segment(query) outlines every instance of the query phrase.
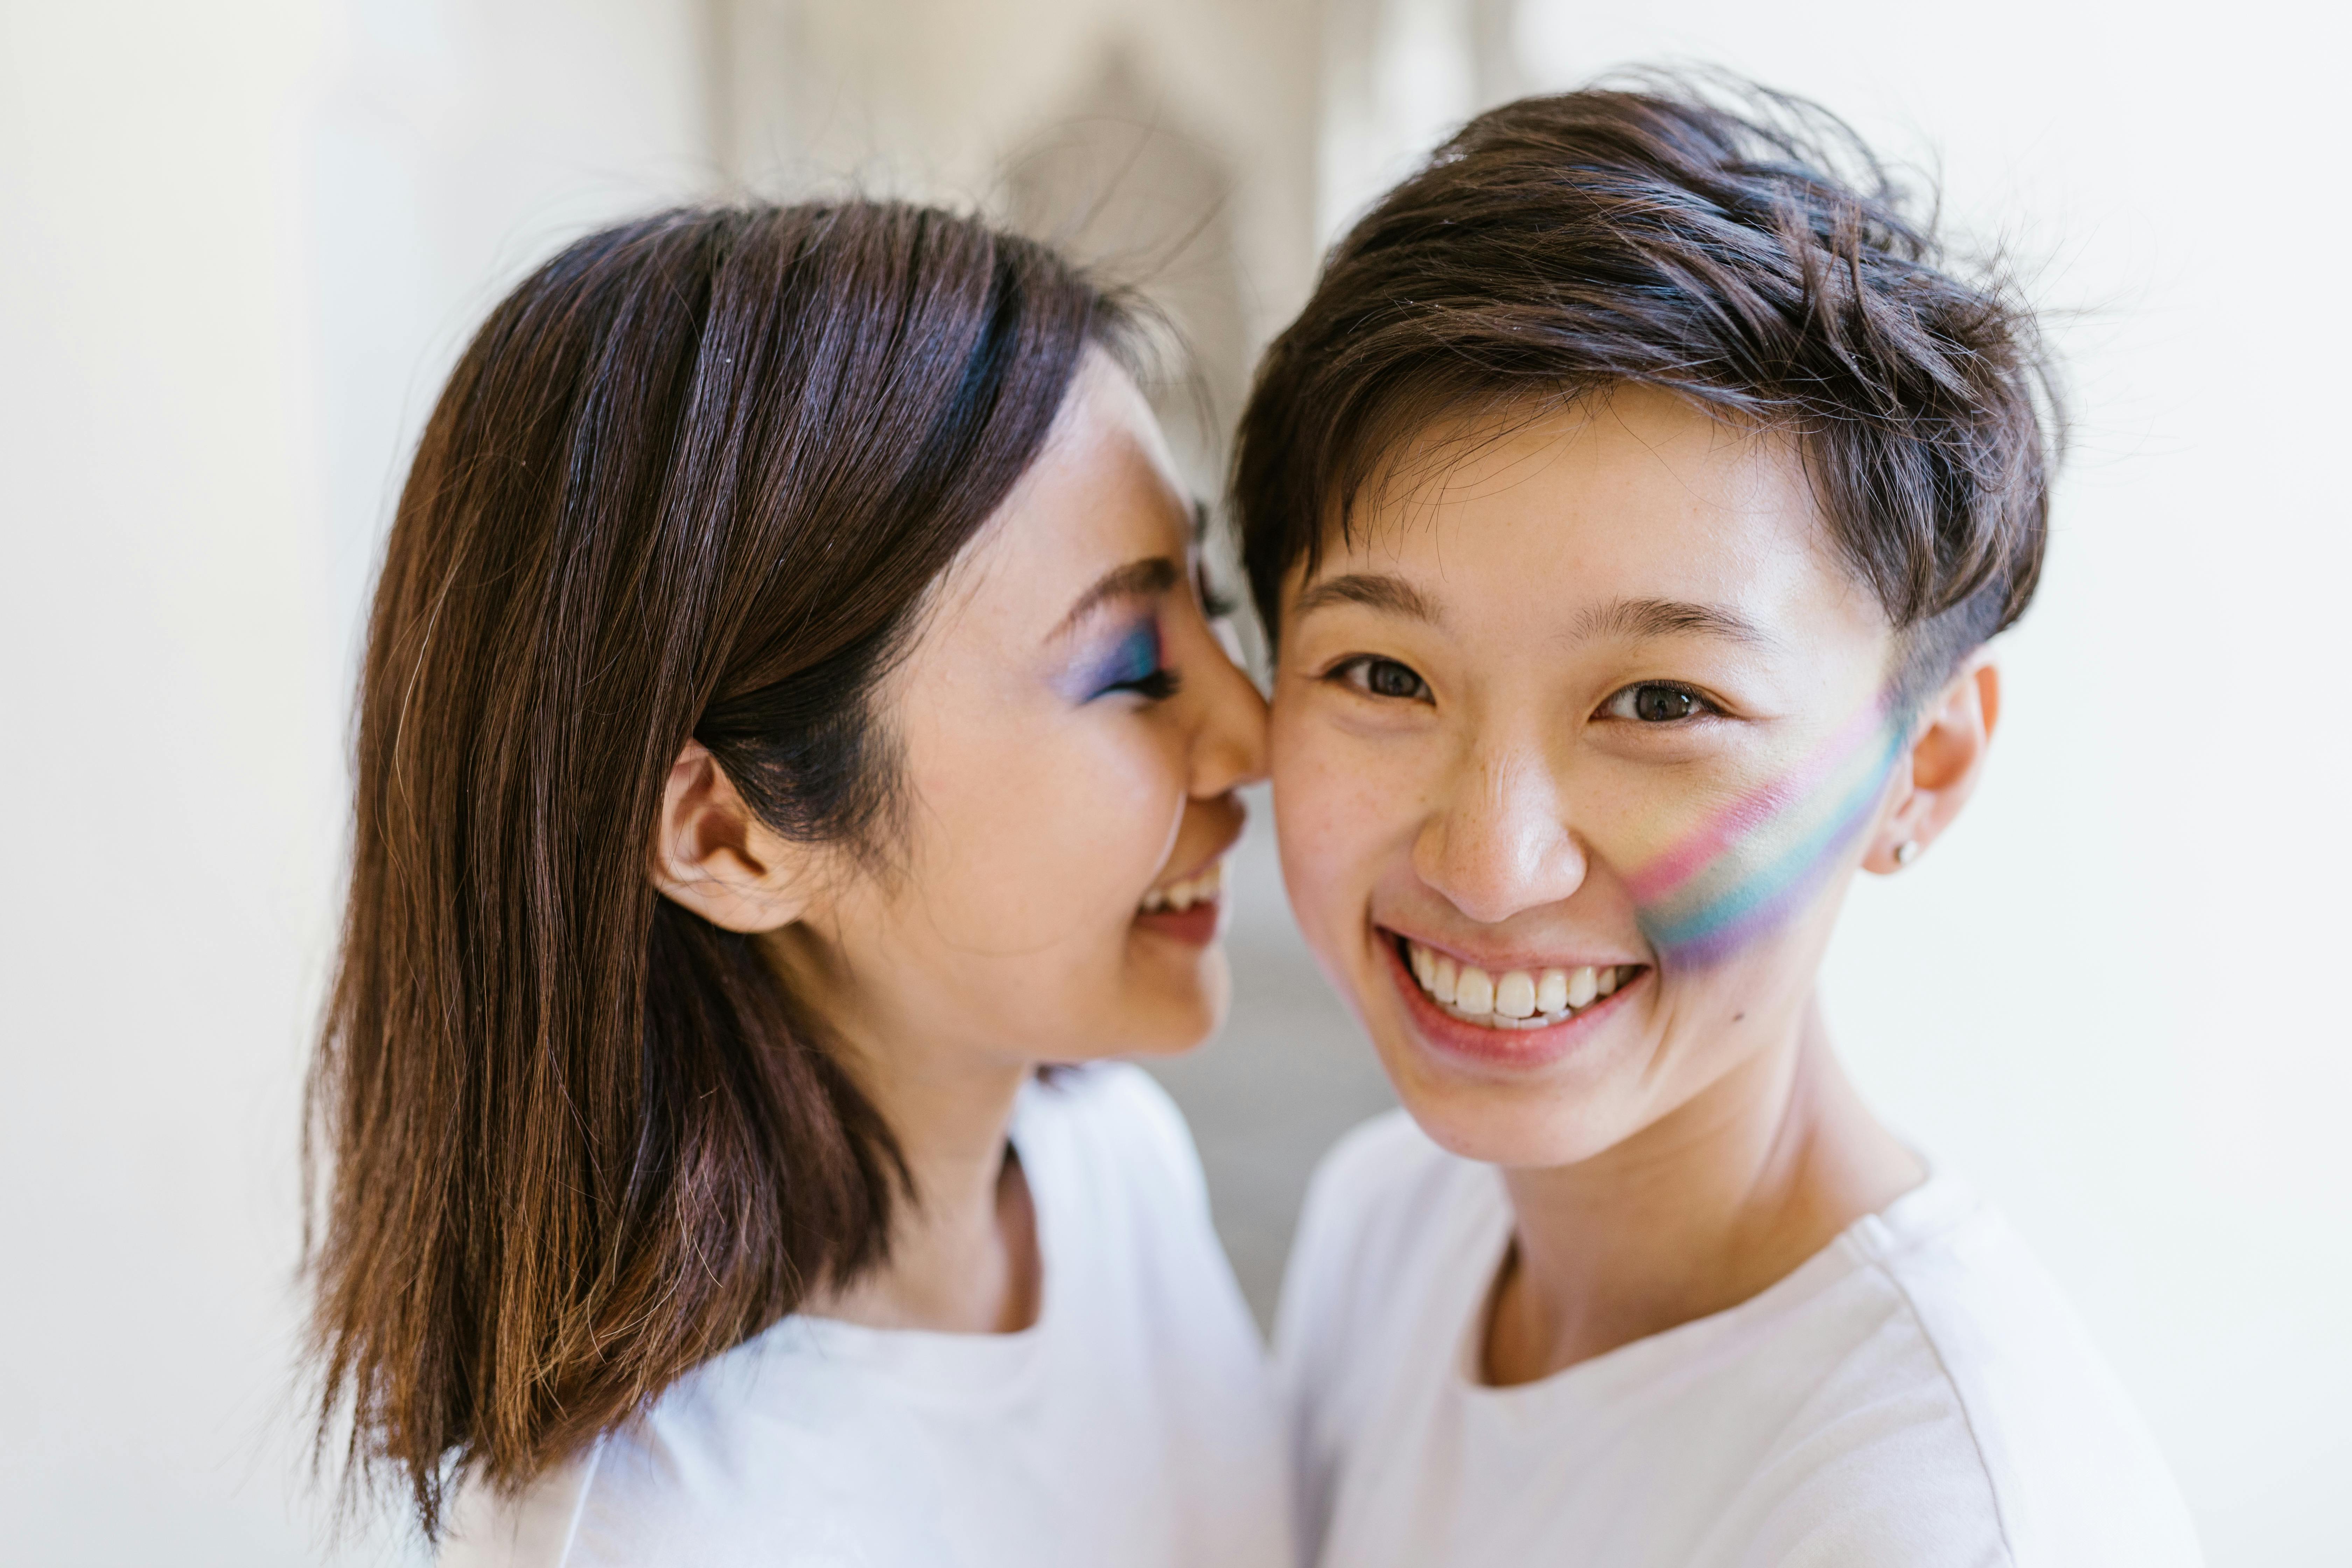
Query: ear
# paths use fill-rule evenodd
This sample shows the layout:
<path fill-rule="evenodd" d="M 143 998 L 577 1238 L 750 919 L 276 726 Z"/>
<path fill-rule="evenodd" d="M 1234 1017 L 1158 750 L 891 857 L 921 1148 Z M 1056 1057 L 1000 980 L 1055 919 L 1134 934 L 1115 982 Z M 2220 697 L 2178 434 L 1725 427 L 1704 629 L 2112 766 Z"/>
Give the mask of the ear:
<path fill-rule="evenodd" d="M 668 773 L 652 848 L 652 877 L 662 896 L 722 928 L 742 933 L 775 930 L 802 918 L 808 903 L 803 889 L 811 879 L 813 850 L 773 833 L 751 812 L 711 754 L 699 743 L 689 740 Z"/>
<path fill-rule="evenodd" d="M 1863 867 L 1882 876 L 1900 869 L 1918 851 L 1925 850 L 1958 816 L 1979 780 L 2000 707 L 1998 668 L 1989 652 L 1979 650 L 1962 666 L 1923 717 L 1910 752 L 1908 780 L 1891 793 Z M 1910 855 L 1901 855 L 1905 845 L 1916 846 Z"/>

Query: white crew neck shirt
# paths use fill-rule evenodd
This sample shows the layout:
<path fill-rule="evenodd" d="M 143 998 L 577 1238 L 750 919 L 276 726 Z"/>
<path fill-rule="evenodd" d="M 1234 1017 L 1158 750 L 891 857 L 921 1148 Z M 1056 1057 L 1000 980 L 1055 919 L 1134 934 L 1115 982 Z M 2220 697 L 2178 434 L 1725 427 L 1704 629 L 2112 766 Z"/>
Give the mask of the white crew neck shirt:
<path fill-rule="evenodd" d="M 994 1335 L 882 1330 L 796 1315 L 688 1373 L 635 1419 L 511 1498 L 470 1486 L 458 1500 L 442 1562 L 448 1568 L 1291 1568 L 1291 1536 L 1278 1415 L 1258 1336 L 1212 1228 L 1199 1163 L 1179 1113 L 1151 1079 L 1129 1065 L 1071 1068 L 1024 1089 L 1011 1131 L 1033 1199 L 1044 1266 L 1039 1321 L 1025 1331 Z"/>
<path fill-rule="evenodd" d="M 1498 1171 L 1446 1153 L 1397 1111 L 1351 1132 L 1318 1170 L 1286 1279 L 1276 1347 L 1292 1427 L 1306 1560 L 1333 1568 L 1490 1568 L 1536 1563 L 1641 1568 L 2185 1568 L 2200 1561 L 2190 1522 L 2154 1445 L 2048 1276 L 1997 1214 L 1941 1174 L 1847 1230 L 1783 1279 L 1741 1305 L 1630 1344 L 1526 1385 L 1495 1389 L 1477 1381 L 1486 1304 L 1512 1234 L 1512 1215 Z"/>

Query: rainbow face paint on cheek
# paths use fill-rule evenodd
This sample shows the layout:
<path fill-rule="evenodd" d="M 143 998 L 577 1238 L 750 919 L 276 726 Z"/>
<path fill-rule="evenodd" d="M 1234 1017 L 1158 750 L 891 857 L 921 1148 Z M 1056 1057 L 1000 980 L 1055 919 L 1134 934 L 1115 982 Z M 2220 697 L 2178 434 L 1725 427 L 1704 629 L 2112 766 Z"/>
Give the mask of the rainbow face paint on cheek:
<path fill-rule="evenodd" d="M 1138 687 L 1161 669 L 1162 654 L 1157 620 L 1144 620 L 1116 635 L 1108 645 L 1079 660 L 1055 683 L 1068 700 L 1084 703 L 1112 690 Z"/>
<path fill-rule="evenodd" d="M 1628 880 L 1643 929 L 1663 958 L 1683 964 L 1703 964 L 1727 956 L 1771 931 L 1810 901 L 1835 860 L 1868 825 L 1881 800 L 1888 777 L 1907 747 L 1908 720 L 1881 698 L 1822 742 L 1782 777 L 1745 793 L 1641 864 Z"/>

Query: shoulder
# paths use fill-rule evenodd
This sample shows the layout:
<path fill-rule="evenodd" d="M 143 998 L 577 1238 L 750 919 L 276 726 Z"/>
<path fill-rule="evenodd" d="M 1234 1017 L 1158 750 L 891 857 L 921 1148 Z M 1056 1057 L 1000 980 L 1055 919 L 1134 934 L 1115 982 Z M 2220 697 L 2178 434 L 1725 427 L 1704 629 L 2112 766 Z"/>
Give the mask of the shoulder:
<path fill-rule="evenodd" d="M 510 1495 L 469 1488 L 453 1519 L 440 1568 L 808 1568 L 844 1562 L 945 1563 L 955 1561 L 937 1526 L 935 1500 L 908 1479 L 921 1434 L 876 1394 L 859 1370 L 800 1344 L 801 1320 L 788 1320 L 684 1375 L 630 1422 L 600 1436 L 589 1449 Z M 876 1463 L 882 1453 L 897 1456 L 896 1467 Z"/>
<path fill-rule="evenodd" d="M 1025 1089 L 1013 1123 L 1013 1142 L 1030 1182 L 1048 1266 L 1048 1300 L 1060 1303 L 1060 1319 L 1104 1343 L 1122 1339 L 1135 1354 L 1180 1375 L 1199 1376 L 1211 1363 L 1224 1368 L 1234 1381 L 1255 1384 L 1262 1379 L 1262 1346 L 1214 1227 L 1206 1180 L 1183 1118 L 1160 1083 L 1131 1064 L 1110 1063 L 1062 1069 Z"/>
<path fill-rule="evenodd" d="M 1311 1180 L 1302 1214 L 1299 1244 L 1324 1251 L 1391 1253 L 1404 1250 L 1460 1217 L 1466 1198 L 1474 1201 L 1494 1185 L 1493 1172 L 1442 1150 L 1402 1109 L 1371 1119 L 1346 1134 L 1320 1162 Z"/>
<path fill-rule="evenodd" d="M 569 1568 L 583 1501 L 593 1487 L 601 1449 L 601 1443 L 551 1469 L 516 1492 L 497 1491 L 471 1475 L 462 1479 L 447 1516 L 437 1560 L 442 1568 Z"/>
<path fill-rule="evenodd" d="M 744 1562 L 741 1508 L 722 1481 L 725 1456 L 694 1429 L 709 1413 L 691 1389 L 698 1372 L 673 1386 L 646 1412 L 515 1492 L 499 1492 L 468 1481 L 453 1514 L 439 1561 L 440 1568 L 662 1568 L 673 1564 Z M 788 1470 L 778 1479 L 788 1489 L 795 1479 Z"/>
<path fill-rule="evenodd" d="M 1275 1334 L 1276 1366 L 1291 1445 L 1295 1510 L 1311 1557 L 1322 1552 L 1349 1458 L 1366 1443 L 1410 1443 L 1424 1411 L 1419 1395 L 1444 1384 L 1450 1367 L 1449 1347 L 1466 1302 L 1485 1287 L 1510 1220 L 1497 1174 L 1442 1150 L 1401 1110 L 1359 1125 L 1325 1155 L 1313 1176 L 1284 1281 Z"/>
<path fill-rule="evenodd" d="M 1276 1332 L 1277 1352 L 1295 1375 L 1318 1383 L 1330 1381 L 1366 1352 L 1365 1336 L 1413 1321 L 1423 1306 L 1414 1292 L 1451 1288 L 1457 1264 L 1475 1270 L 1490 1230 L 1507 1226 L 1507 1211 L 1496 1172 L 1442 1150 L 1401 1109 L 1373 1119 L 1350 1131 L 1321 1160 L 1309 1185 L 1286 1276 Z"/>
<path fill-rule="evenodd" d="M 1116 1179 L 1207 1209 L 1205 1181 L 1186 1121 L 1167 1091 L 1148 1073 L 1132 1064 L 1111 1062 L 1057 1068 L 1025 1089 L 1014 1123 L 1016 1145 L 1046 1139 L 1097 1177 Z"/>
<path fill-rule="evenodd" d="M 450 1516 L 438 1568 L 655 1568 L 657 1564 L 739 1562 L 727 1539 L 735 1510 L 709 1493 L 712 1455 L 676 1429 L 682 1406 L 695 1402 L 674 1385 L 649 1412 L 514 1492 L 499 1491 L 468 1479 Z"/>
<path fill-rule="evenodd" d="M 2021 1563 L 2185 1563 L 2199 1561 L 2192 1526 L 2168 1468 L 2133 1404 L 2055 1280 L 1999 1213 L 1955 1180 L 1935 1182 L 1856 1232 L 1901 1291 L 1968 1425 Z"/>
<path fill-rule="evenodd" d="M 1024 1127 L 1041 1121 L 1079 1130 L 1097 1142 L 1118 1145 L 1139 1135 L 1158 1153 L 1179 1148 L 1189 1156 L 1192 1144 L 1183 1117 L 1167 1092 L 1150 1074 L 1130 1063 L 1114 1061 L 1055 1068 L 1028 1087 L 1017 1115 Z"/>
<path fill-rule="evenodd" d="M 1786 1436 L 1788 1492 L 1779 1520 L 1817 1545 L 1832 1541 L 1875 1553 L 1870 1560 L 1943 1563 L 1961 1539 L 1975 1539 L 1990 1560 L 2029 1568 L 2072 1564 L 2189 1565 L 2200 1561 L 2192 1526 L 2154 1443 L 2054 1281 L 1998 1214 L 1951 1178 L 1940 1177 L 1852 1228 L 1842 1240 L 1864 1269 L 1885 1284 L 1890 1311 L 1874 1331 L 1858 1339 L 1820 1387 L 1808 1416 Z"/>

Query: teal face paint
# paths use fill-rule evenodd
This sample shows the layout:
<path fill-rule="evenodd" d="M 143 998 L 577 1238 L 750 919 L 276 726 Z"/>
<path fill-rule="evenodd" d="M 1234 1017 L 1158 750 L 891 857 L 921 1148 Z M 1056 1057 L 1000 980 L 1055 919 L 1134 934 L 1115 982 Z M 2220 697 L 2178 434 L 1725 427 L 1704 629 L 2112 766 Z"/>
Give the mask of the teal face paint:
<path fill-rule="evenodd" d="M 1747 945 L 1810 901 L 1832 865 L 1867 826 L 1908 743 L 1908 716 L 1881 697 L 1781 777 L 1747 793 L 1642 864 L 1628 879 L 1643 929 L 1663 958 L 1684 965 L 1710 963 Z"/>

